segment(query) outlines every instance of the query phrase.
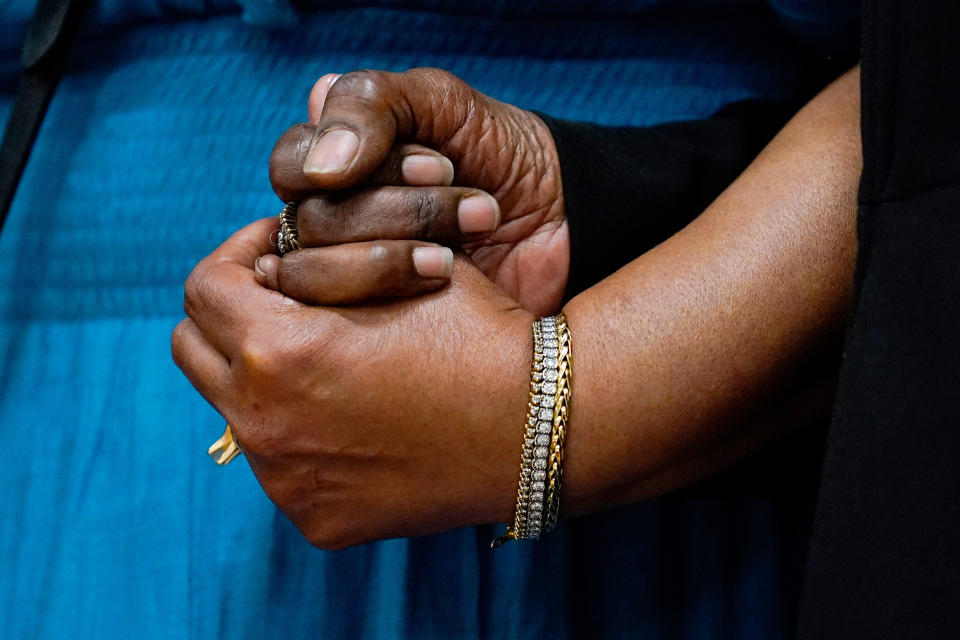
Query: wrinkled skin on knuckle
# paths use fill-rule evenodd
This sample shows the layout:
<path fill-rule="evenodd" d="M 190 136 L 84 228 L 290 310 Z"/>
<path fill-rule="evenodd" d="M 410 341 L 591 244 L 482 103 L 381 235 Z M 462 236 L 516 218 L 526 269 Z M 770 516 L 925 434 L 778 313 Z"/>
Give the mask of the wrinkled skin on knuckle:
<path fill-rule="evenodd" d="M 434 67 L 421 67 L 411 70 L 411 73 L 416 73 L 435 83 L 453 86 L 458 85 L 465 85 L 464 81 L 454 74 L 446 69 Z"/>
<path fill-rule="evenodd" d="M 484 95 L 457 76 L 450 72 L 442 69 L 430 69 L 428 80 L 441 91 L 444 98 L 452 104 L 460 107 L 460 111 L 457 115 L 464 119 L 471 113 L 476 111 L 480 108 L 488 106 Z"/>
<path fill-rule="evenodd" d="M 433 190 L 427 189 L 420 189 L 416 191 L 413 210 L 414 216 L 413 225 L 415 236 L 413 237 L 427 239 L 432 238 L 436 223 L 444 213 L 442 203 L 436 198 Z"/>
<path fill-rule="evenodd" d="M 433 110 L 432 118 L 418 117 L 416 136 L 434 140 L 440 143 L 437 150 L 446 155 L 457 158 L 467 150 L 457 143 L 451 148 L 446 145 L 454 140 L 467 125 L 472 114 L 486 110 L 481 108 L 485 105 L 484 96 L 451 72 L 439 68 L 425 67 L 409 70 L 407 74 L 429 87 L 428 93 L 432 93 L 438 96 L 438 107 Z M 452 135 L 439 135 L 445 131 Z"/>

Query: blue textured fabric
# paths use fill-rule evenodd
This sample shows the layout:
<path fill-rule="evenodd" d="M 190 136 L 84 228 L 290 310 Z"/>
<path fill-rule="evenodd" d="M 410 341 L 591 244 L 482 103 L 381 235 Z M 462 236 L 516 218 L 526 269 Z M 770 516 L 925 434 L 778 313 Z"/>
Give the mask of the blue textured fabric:
<path fill-rule="evenodd" d="M 487 549 L 493 527 L 470 528 L 424 539 L 386 541 L 332 554 L 312 549 L 266 499 L 244 462 L 217 469 L 203 453 L 223 422 L 177 371 L 169 356 L 169 334 L 181 316 L 182 283 L 192 267 L 235 228 L 278 209 L 265 168 L 274 141 L 290 125 L 304 118 L 307 90 L 321 73 L 364 67 L 399 69 L 418 65 L 444 66 L 497 98 L 566 118 L 635 125 L 707 115 L 725 103 L 751 97 L 792 97 L 810 61 L 808 49 L 777 21 L 768 7 L 754 2 L 595 2 L 592 15 L 581 15 L 578 3 L 496 2 L 471 7 L 438 1 L 292 5 L 280 0 L 135 2 L 105 0 L 85 27 L 48 113 L 0 242 L 0 638 L 563 638 L 567 637 L 772 638 L 791 632 L 805 544 L 789 502 L 764 498 L 670 498 L 571 522 L 541 544 Z M 20 36 L 32 1 L 0 1 L 0 120 L 11 102 Z M 832 21 L 823 9 L 818 38 Z"/>

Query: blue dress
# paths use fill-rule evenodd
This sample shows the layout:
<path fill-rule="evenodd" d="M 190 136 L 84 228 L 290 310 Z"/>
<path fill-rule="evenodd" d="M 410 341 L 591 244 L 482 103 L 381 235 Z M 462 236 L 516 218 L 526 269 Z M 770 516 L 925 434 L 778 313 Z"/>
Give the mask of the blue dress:
<path fill-rule="evenodd" d="M 40 134 L 0 241 L 0 639 L 95 638 L 765 638 L 791 634 L 806 548 L 802 514 L 784 498 L 676 496 L 570 522 L 541 543 L 488 548 L 494 527 L 473 527 L 426 538 L 391 540 L 329 554 L 311 547 L 264 496 L 245 462 L 218 469 L 204 453 L 224 424 L 170 361 L 169 336 L 182 314 L 182 284 L 193 265 L 240 225 L 279 210 L 265 171 L 273 143 L 288 126 L 306 118 L 306 94 L 319 74 L 362 68 L 444 67 L 504 101 L 564 118 L 630 126 L 707 116 L 726 103 L 753 97 L 793 99 L 810 67 L 856 19 L 855 8 L 813 0 L 767 4 L 745 0 L 595 0 L 587 14 L 578 3 L 524 0 L 468 4 L 442 0 L 290 3 L 286 0 L 103 0 L 84 26 Z M 0 1 L 0 123 L 8 115 L 17 73 L 17 49 L 34 0 Z"/>

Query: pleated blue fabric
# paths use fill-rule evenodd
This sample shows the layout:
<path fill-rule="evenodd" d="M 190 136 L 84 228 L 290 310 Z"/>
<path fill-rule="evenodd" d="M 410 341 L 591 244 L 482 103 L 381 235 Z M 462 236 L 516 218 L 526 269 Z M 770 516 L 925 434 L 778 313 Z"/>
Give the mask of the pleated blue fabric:
<path fill-rule="evenodd" d="M 267 178 L 267 161 L 275 139 L 289 126 L 306 118 L 306 94 L 319 74 L 361 68 L 445 67 L 499 99 L 566 118 L 633 126 L 707 115 L 726 103 L 752 97 L 791 98 L 810 60 L 810 50 L 767 5 L 755 2 L 592 2 L 589 14 L 574 2 L 318 2 L 293 6 L 284 0 L 105 0 L 84 27 L 40 134 L 0 242 L 0 638 L 351 638 L 774 638 L 790 634 L 806 544 L 789 501 L 766 498 L 668 498 L 570 522 L 543 543 L 487 548 L 495 527 L 470 528 L 428 538 L 391 540 L 329 554 L 310 547 L 262 493 L 243 459 L 223 469 L 213 465 L 204 452 L 224 424 L 170 361 L 169 334 L 182 315 L 182 284 L 192 266 L 239 226 L 279 210 Z M 34 0 L 0 1 L 0 122 L 9 112 L 17 70 L 17 49 Z M 818 36 L 844 25 L 834 9 L 809 2 L 793 8 L 812 11 L 794 24 L 816 24 Z"/>

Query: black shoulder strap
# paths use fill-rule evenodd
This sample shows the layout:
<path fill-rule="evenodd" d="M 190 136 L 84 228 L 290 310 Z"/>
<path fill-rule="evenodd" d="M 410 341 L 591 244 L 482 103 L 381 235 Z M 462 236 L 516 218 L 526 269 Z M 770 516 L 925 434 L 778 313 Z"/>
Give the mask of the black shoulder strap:
<path fill-rule="evenodd" d="M 87 0 L 39 0 L 27 32 L 21 56 L 23 72 L 18 85 L 15 101 L 0 147 L 0 232 L 3 226 L 31 149 L 50 100 L 64 69 L 70 44 Z"/>

